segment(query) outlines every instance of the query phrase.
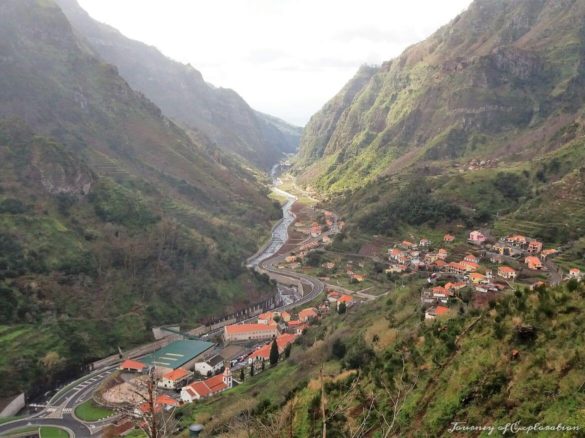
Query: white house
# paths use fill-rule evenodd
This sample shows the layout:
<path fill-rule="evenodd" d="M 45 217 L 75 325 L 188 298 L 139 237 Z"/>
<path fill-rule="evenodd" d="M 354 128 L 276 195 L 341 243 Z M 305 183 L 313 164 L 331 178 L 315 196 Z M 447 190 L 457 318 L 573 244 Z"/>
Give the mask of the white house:
<path fill-rule="evenodd" d="M 224 364 L 224 359 L 219 355 L 217 355 L 203 362 L 197 362 L 194 367 L 195 371 L 199 373 L 200 375 L 204 376 L 213 375 L 220 371 Z"/>
<path fill-rule="evenodd" d="M 182 368 L 178 368 L 163 375 L 157 385 L 162 388 L 173 389 L 179 388 L 188 382 L 191 377 L 192 377 L 193 373 L 189 371 Z"/>

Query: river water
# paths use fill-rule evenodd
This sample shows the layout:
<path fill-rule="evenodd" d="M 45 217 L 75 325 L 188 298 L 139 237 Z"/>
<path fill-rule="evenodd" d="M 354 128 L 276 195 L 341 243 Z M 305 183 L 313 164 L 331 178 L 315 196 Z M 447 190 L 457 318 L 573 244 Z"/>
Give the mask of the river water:
<path fill-rule="evenodd" d="M 273 188 L 274 192 L 282 196 L 284 196 L 289 200 L 282 206 L 283 217 L 273 229 L 270 241 L 269 242 L 262 251 L 248 261 L 248 267 L 256 267 L 261 262 L 271 257 L 279 251 L 284 245 L 288 239 L 288 229 L 294 220 L 295 217 L 291 210 L 292 206 L 297 199 L 295 196 L 277 187 L 282 183 L 278 177 L 280 170 L 280 165 L 278 164 L 272 168 L 271 175 L 273 182 Z"/>

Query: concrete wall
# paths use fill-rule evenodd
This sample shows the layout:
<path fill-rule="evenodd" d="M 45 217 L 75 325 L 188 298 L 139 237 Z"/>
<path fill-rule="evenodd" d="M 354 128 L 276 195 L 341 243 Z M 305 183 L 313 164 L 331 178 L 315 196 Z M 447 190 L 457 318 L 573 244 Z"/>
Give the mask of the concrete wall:
<path fill-rule="evenodd" d="M 14 416 L 21 410 L 25 407 L 26 403 L 25 398 L 25 394 L 21 393 L 8 404 L 0 413 L 0 418 Z"/>

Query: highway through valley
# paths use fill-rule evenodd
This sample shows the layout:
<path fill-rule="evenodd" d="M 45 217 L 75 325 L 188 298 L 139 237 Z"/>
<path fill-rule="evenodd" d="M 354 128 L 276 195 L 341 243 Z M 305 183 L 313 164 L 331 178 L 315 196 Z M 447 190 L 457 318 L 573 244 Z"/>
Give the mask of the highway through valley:
<path fill-rule="evenodd" d="M 76 417 L 74 413 L 75 407 L 91 398 L 98 387 L 118 366 L 114 365 L 101 368 L 71 383 L 59 391 L 45 405 L 37 405 L 39 412 L 24 418 L 0 424 L 0 436 L 9 436 L 11 431 L 38 426 L 55 426 L 63 428 L 72 436 L 78 438 L 96 436 L 101 436 L 101 431 L 115 420 L 115 416 L 96 422 L 85 422 Z M 275 187 L 274 190 L 279 194 L 288 198 L 283 207 L 283 217 L 273 228 L 271 239 L 261 250 L 247 261 L 247 267 L 267 275 L 278 283 L 295 283 L 300 289 L 300 299 L 272 310 L 288 310 L 305 304 L 313 300 L 324 291 L 325 285 L 319 279 L 290 270 L 277 267 L 285 259 L 286 255 L 278 255 L 279 250 L 285 245 L 288 239 L 288 230 L 296 218 L 291 209 L 297 198 L 293 195 Z M 334 225 L 324 235 L 331 235 L 338 232 L 336 215 L 334 217 Z M 320 240 L 323 236 L 307 238 L 302 244 Z M 211 336 L 221 333 L 222 329 L 207 334 Z M 248 321 L 255 319 L 251 317 Z"/>

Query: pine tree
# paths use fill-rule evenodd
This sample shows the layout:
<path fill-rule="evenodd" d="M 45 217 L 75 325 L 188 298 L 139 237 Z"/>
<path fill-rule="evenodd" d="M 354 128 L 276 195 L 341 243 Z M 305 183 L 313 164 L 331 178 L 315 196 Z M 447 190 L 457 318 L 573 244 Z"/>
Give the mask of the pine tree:
<path fill-rule="evenodd" d="M 255 368 L 254 363 L 252 363 L 250 369 L 250 377 L 253 377 L 254 376 Z"/>
<path fill-rule="evenodd" d="M 245 375 L 244 368 L 242 368 L 240 374 L 240 381 L 244 382 L 243 381 L 245 380 Z"/>
<path fill-rule="evenodd" d="M 271 346 L 269 357 L 270 364 L 271 366 L 275 366 L 278 362 L 279 358 L 278 345 L 276 341 L 276 339 L 274 339 Z"/>

